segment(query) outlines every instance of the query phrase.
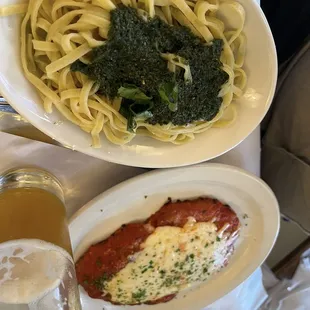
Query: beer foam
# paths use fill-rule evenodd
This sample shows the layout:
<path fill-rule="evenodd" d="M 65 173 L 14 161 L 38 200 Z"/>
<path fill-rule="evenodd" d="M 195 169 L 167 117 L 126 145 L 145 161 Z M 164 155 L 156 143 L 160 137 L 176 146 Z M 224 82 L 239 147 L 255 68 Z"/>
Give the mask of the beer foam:
<path fill-rule="evenodd" d="M 33 239 L 20 239 L 0 244 L 0 301 L 9 304 L 29 304 L 34 303 L 61 285 L 64 290 L 64 285 L 63 280 L 65 276 L 69 271 L 68 268 L 73 262 L 71 256 L 63 249 L 50 243 Z"/>

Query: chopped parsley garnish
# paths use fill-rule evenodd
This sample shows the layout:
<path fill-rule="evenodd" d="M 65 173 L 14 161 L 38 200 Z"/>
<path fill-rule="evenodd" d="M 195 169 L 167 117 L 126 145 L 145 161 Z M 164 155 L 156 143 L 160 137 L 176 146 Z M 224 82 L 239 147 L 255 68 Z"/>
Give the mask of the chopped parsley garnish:
<path fill-rule="evenodd" d="M 144 289 L 139 289 L 137 292 L 133 293 L 132 294 L 132 298 L 137 301 L 139 302 L 140 301 L 146 297 L 146 290 Z"/>
<path fill-rule="evenodd" d="M 98 290 L 103 291 L 105 287 L 106 283 L 106 282 L 110 280 L 111 276 L 110 276 L 106 273 L 105 272 L 102 276 L 93 281 L 93 283 L 96 287 Z"/>
<path fill-rule="evenodd" d="M 102 267 L 102 262 L 100 256 L 98 259 L 97 257 L 96 263 L 97 267 L 100 267 L 98 268 Z"/>
<path fill-rule="evenodd" d="M 164 278 L 164 277 L 166 273 L 166 271 L 164 270 L 160 270 L 159 272 L 161 276 L 159 277 L 163 278 Z"/>
<path fill-rule="evenodd" d="M 173 278 L 171 277 L 167 277 L 164 282 L 163 285 L 167 287 L 168 287 L 172 286 L 173 282 Z"/>

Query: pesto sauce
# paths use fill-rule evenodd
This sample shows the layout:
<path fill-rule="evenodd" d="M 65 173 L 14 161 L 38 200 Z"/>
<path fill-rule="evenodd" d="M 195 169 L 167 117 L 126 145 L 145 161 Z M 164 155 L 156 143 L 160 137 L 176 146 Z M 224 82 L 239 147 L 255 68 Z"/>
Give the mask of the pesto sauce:
<path fill-rule="evenodd" d="M 227 81 L 228 75 L 221 68 L 220 56 L 223 44 L 222 40 L 213 40 L 212 44 L 207 45 L 191 33 L 188 28 L 181 26 L 170 26 L 158 18 L 147 19 L 140 17 L 134 8 L 120 6 L 111 12 L 111 24 L 106 44 L 92 50 L 92 61 L 90 65 L 85 65 L 78 61 L 71 65 L 71 71 L 79 71 L 87 75 L 92 79 L 100 83 L 100 93 L 111 99 L 117 96 L 118 90 L 126 84 L 134 85 L 152 99 L 152 106 L 146 122 L 153 124 L 166 124 L 171 122 L 175 125 L 184 125 L 199 120 L 208 121 L 214 118 L 220 108 L 222 101 L 218 96 L 221 86 Z M 175 73 L 170 72 L 167 67 L 167 61 L 161 57 L 161 53 L 173 53 L 186 59 L 189 63 L 192 76 L 192 83 L 184 82 L 184 71 L 180 70 Z M 175 83 L 177 87 L 177 111 L 171 111 L 158 92 L 163 83 Z M 119 111 L 128 119 L 128 114 L 124 108 Z M 123 99 L 122 106 L 129 103 Z"/>

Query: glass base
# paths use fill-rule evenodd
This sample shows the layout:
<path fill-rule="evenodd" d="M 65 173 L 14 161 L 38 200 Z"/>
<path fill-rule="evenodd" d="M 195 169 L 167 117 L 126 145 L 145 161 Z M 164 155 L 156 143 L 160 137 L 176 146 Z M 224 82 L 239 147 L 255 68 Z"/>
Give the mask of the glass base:
<path fill-rule="evenodd" d="M 73 259 L 66 251 L 61 248 L 50 243 L 34 239 L 21 239 L 0 244 L 0 310 L 5 310 L 14 309 L 19 310 L 23 309 L 36 310 L 62 310 L 69 309 L 80 310 L 79 294 L 76 279 Z"/>

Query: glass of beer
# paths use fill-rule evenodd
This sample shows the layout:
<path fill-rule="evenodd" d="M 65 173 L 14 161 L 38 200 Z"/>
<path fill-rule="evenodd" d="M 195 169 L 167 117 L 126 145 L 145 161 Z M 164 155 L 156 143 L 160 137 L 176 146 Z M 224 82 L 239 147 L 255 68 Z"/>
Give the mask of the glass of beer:
<path fill-rule="evenodd" d="M 35 310 L 80 310 L 81 308 L 68 227 L 62 187 L 57 179 L 46 171 L 33 168 L 8 170 L 0 176 L 0 310 L 20 310 L 24 309 Z"/>

